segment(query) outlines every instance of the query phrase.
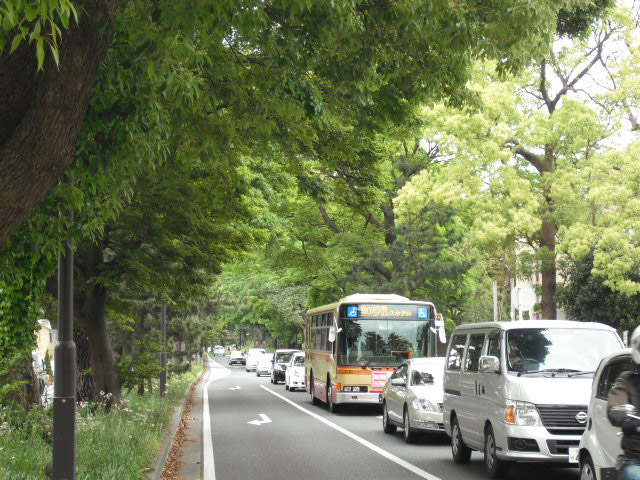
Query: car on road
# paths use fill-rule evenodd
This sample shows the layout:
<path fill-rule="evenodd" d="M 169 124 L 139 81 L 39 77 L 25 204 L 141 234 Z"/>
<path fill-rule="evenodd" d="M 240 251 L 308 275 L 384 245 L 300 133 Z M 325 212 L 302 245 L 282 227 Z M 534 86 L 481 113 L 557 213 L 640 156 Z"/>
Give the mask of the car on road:
<path fill-rule="evenodd" d="M 229 365 L 244 365 L 246 364 L 246 360 L 245 356 L 243 352 L 239 350 L 235 350 L 230 353 L 229 360 Z"/>
<path fill-rule="evenodd" d="M 274 354 L 272 353 L 263 353 L 259 358 L 256 367 L 256 376 L 266 375 L 270 375 L 273 366 Z"/>
<path fill-rule="evenodd" d="M 213 352 L 215 356 L 221 355 L 221 356 L 225 355 L 225 349 L 223 346 L 217 345 L 216 347 L 215 345 Z"/>
<path fill-rule="evenodd" d="M 252 348 L 247 351 L 245 369 L 247 372 L 251 371 L 255 371 L 257 364 L 260 355 L 267 351 L 263 348 Z"/>
<path fill-rule="evenodd" d="M 410 443 L 414 441 L 418 433 L 444 433 L 443 416 L 442 412 L 444 367 L 445 361 L 444 357 L 422 357 L 407 360 L 399 365 L 386 383 L 382 394 L 383 416 L 383 432 L 388 433 L 395 433 L 397 427 L 403 428 L 403 436 L 406 442 Z"/>
<path fill-rule="evenodd" d="M 285 373 L 287 366 L 291 360 L 292 355 L 295 353 L 300 352 L 300 350 L 294 349 L 279 349 L 275 351 L 273 367 L 271 371 L 271 383 L 278 384 L 280 381 L 285 382 Z"/>
<path fill-rule="evenodd" d="M 582 435 L 579 446 L 580 480 L 613 480 L 617 478 L 617 473 L 615 467 L 617 457 L 622 453 L 621 444 L 620 428 L 612 426 L 607 417 L 607 400 L 609 392 L 620 374 L 634 368 L 630 348 L 604 358 L 600 364 L 594 376 L 588 411 L 587 425 L 589 426 Z"/>
<path fill-rule="evenodd" d="M 558 320 L 527 320 L 507 322 L 489 322 L 461 325 L 453 332 L 448 347 L 445 368 L 443 414 L 445 429 L 451 438 L 451 449 L 454 463 L 465 464 L 469 462 L 472 450 L 483 451 L 485 470 L 491 478 L 505 477 L 512 462 L 546 462 L 577 466 L 580 439 L 587 425 L 587 411 L 594 371 L 604 356 L 621 351 L 625 347 L 614 328 L 599 323 Z"/>
<path fill-rule="evenodd" d="M 293 391 L 296 389 L 306 389 L 305 379 L 305 375 L 304 352 L 295 352 L 292 356 L 290 361 L 285 371 L 285 390 Z"/>

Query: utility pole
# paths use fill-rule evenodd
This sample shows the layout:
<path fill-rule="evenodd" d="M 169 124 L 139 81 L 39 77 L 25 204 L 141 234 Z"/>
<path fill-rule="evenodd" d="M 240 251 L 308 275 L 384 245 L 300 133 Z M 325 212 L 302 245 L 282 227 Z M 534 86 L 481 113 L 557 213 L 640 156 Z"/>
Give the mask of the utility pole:
<path fill-rule="evenodd" d="M 166 392 L 167 374 L 167 358 L 166 349 L 167 345 L 166 330 L 166 304 L 163 303 L 161 306 L 161 330 L 163 350 L 161 353 L 161 367 L 162 369 L 160 375 L 160 395 L 164 396 Z"/>
<path fill-rule="evenodd" d="M 73 241 L 71 237 L 63 252 L 59 253 L 58 276 L 58 341 L 55 348 L 55 370 L 53 404 L 53 465 L 52 472 L 54 480 L 76 480 L 76 346 L 73 340 Z M 73 215 L 69 213 L 71 220 Z"/>

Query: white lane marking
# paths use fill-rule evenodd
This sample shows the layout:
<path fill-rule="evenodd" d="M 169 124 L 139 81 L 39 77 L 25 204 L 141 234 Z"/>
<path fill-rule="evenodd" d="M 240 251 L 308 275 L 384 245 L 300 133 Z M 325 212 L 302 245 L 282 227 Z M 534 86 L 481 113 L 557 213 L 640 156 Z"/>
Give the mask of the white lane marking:
<path fill-rule="evenodd" d="M 208 370 L 207 382 L 203 385 L 203 474 L 203 478 L 210 480 L 215 480 L 215 467 L 213 451 L 210 414 L 209 409 L 208 388 L 211 383 L 230 374 L 230 370 L 226 369 L 216 364 L 212 367 L 210 366 L 212 362 L 207 362 Z"/>
<path fill-rule="evenodd" d="M 234 387 L 229 387 L 228 390 L 238 390 L 242 388 L 240 386 L 236 386 Z"/>
<path fill-rule="evenodd" d="M 429 473 L 410 463 L 400 458 L 355 434 L 321 416 L 306 409 L 280 394 L 262 385 L 262 388 L 290 404 L 299 410 L 313 417 L 347 436 L 373 451 L 421 477 L 428 480 L 442 480 L 442 479 Z"/>
<path fill-rule="evenodd" d="M 261 420 L 254 420 L 246 422 L 246 423 L 255 425 L 259 426 L 263 424 L 270 423 L 272 423 L 271 419 L 266 415 L 264 414 L 258 414 L 261 418 Z"/>

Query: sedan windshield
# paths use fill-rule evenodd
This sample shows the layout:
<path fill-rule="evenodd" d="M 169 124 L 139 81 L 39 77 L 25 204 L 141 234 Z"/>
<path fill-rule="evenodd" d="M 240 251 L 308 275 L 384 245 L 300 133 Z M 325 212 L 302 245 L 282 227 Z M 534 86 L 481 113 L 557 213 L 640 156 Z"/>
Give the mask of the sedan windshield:
<path fill-rule="evenodd" d="M 422 357 L 427 355 L 429 320 L 367 319 L 342 319 L 342 331 L 339 337 L 338 346 L 338 364 L 343 365 L 357 365 L 378 366 L 385 365 L 392 366 L 397 365 L 408 358 Z"/>
<path fill-rule="evenodd" d="M 411 380 L 412 385 L 442 385 L 444 378 L 444 364 L 435 365 L 431 364 L 419 365 L 414 364 L 412 367 Z"/>
<path fill-rule="evenodd" d="M 544 329 L 520 329 L 507 331 L 507 366 L 509 371 L 525 374 L 544 373 L 561 374 L 581 372 L 593 372 L 602 358 L 607 355 L 618 351 L 622 348 L 617 335 L 611 331 L 591 329 L 564 329 L 560 328 Z"/>

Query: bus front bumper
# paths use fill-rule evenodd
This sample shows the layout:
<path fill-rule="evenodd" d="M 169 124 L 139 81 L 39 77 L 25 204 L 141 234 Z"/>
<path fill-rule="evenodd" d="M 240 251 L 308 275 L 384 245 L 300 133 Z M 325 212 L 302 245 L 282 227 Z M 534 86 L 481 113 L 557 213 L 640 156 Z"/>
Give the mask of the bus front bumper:
<path fill-rule="evenodd" d="M 381 404 L 381 393 L 377 392 L 336 392 L 336 404 Z"/>

